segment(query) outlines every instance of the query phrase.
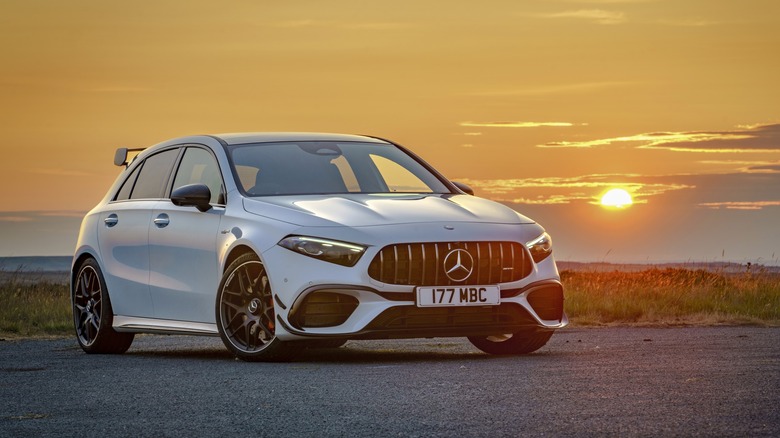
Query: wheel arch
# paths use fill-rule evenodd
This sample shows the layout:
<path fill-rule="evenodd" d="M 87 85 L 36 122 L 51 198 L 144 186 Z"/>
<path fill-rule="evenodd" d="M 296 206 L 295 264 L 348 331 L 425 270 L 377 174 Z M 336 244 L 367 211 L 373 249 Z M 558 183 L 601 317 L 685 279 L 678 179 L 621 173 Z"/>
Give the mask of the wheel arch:
<path fill-rule="evenodd" d="M 225 258 L 221 271 L 223 275 L 227 268 L 239 257 L 245 254 L 250 253 L 254 253 L 260 258 L 259 254 L 256 250 L 249 246 L 245 244 L 239 244 L 232 248 L 229 252 Z"/>
<path fill-rule="evenodd" d="M 92 251 L 86 250 L 75 256 L 71 267 L 70 278 L 70 292 L 72 296 L 74 289 L 79 269 L 82 264 L 88 259 L 93 258 L 100 266 L 100 262 L 97 256 Z"/>

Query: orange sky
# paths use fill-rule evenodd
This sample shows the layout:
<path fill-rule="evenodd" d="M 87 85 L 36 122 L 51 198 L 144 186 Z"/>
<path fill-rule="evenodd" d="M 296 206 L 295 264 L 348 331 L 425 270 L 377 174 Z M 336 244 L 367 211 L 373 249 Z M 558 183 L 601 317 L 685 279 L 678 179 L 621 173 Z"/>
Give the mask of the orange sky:
<path fill-rule="evenodd" d="M 0 113 L 5 141 L 0 169 L 0 256 L 66 254 L 73 252 L 79 217 L 100 199 L 119 171 L 111 163 L 116 146 L 143 147 L 180 135 L 242 131 L 321 131 L 371 134 L 389 138 L 410 147 L 450 177 L 473 185 L 479 195 L 501 200 L 544 224 L 554 236 L 558 259 L 611 261 L 728 260 L 777 264 L 780 248 L 780 113 L 780 2 L 773 0 L 551 0 L 469 2 L 461 1 L 142 1 L 138 2 L 5 0 L 0 5 Z M 629 189 L 639 203 L 621 211 L 607 211 L 592 202 L 613 185 Z"/>

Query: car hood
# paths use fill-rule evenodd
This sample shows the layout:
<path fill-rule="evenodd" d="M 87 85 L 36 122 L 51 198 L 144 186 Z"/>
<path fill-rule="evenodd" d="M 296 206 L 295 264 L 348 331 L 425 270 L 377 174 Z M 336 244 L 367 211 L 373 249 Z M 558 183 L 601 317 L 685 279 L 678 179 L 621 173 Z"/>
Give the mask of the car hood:
<path fill-rule="evenodd" d="M 468 195 L 406 195 L 388 194 L 376 195 L 357 194 L 349 195 L 272 196 L 257 198 L 244 198 L 244 207 L 247 212 L 301 226 L 337 226 L 362 227 L 395 224 L 435 223 L 487 223 L 516 224 L 533 223 L 535 222 L 500 203 Z"/>

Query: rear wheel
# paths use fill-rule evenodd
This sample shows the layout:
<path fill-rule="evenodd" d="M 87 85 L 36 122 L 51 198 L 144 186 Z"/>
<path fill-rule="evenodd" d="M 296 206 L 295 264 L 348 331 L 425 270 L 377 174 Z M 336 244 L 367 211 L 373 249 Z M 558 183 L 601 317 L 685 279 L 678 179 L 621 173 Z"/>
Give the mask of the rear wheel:
<path fill-rule="evenodd" d="M 90 257 L 80 265 L 72 291 L 72 302 L 74 322 L 78 343 L 85 352 L 90 353 L 116 354 L 123 353 L 131 346 L 135 334 L 130 333 L 119 333 L 112 329 L 113 313 L 104 278 L 97 262 Z"/>
<path fill-rule="evenodd" d="M 539 331 L 535 329 L 526 331 L 522 331 L 512 334 L 484 337 L 468 337 L 469 341 L 476 347 L 484 352 L 495 355 L 518 355 L 531 353 L 543 347 L 548 342 L 554 331 Z"/>
<path fill-rule="evenodd" d="M 248 253 L 239 257 L 228 267 L 220 283 L 216 303 L 216 320 L 221 339 L 227 348 L 238 358 L 248 361 L 282 361 L 291 359 L 302 347 L 289 342 L 280 341 L 275 335 L 276 321 L 273 295 L 264 265 L 254 253 Z"/>

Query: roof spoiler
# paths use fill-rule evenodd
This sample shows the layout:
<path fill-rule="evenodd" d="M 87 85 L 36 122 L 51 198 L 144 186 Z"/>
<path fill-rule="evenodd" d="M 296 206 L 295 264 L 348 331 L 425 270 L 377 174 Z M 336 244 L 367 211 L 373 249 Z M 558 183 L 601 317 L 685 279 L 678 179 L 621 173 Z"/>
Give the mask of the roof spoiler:
<path fill-rule="evenodd" d="M 144 148 L 118 148 L 115 153 L 114 160 L 114 164 L 117 166 L 126 166 L 129 164 L 127 158 L 128 152 L 139 152 L 144 150 Z"/>

